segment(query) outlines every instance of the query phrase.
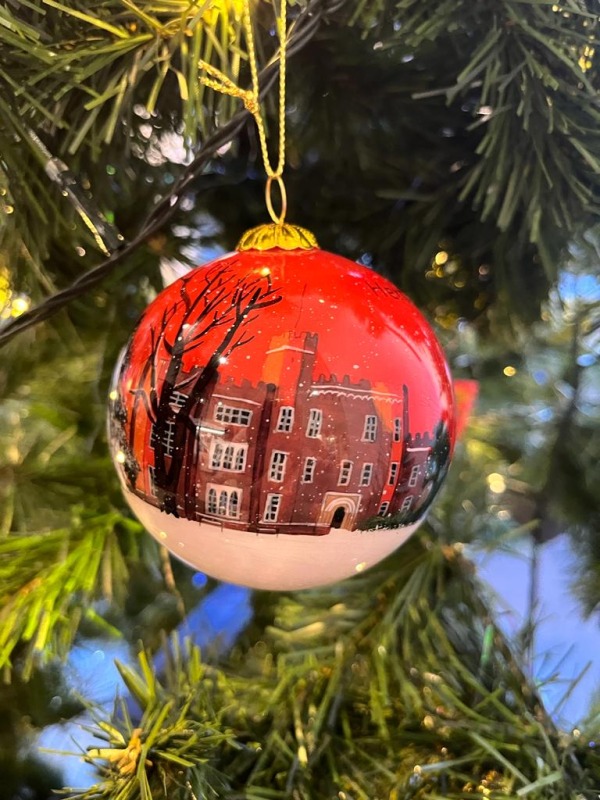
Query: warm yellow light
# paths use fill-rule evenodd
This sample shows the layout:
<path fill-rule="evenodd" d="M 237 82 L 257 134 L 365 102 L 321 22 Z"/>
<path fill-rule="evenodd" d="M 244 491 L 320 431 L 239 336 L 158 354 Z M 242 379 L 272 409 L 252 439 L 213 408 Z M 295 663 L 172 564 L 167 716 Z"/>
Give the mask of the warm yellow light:
<path fill-rule="evenodd" d="M 501 474 L 497 473 L 491 473 L 487 478 L 487 482 L 490 490 L 495 494 L 501 494 L 505 491 L 506 487 L 506 483 L 504 478 Z"/>
<path fill-rule="evenodd" d="M 19 316 L 29 309 L 31 302 L 29 298 L 21 296 L 22 297 L 17 297 L 12 301 L 11 308 L 11 315 L 15 317 Z"/>
<path fill-rule="evenodd" d="M 306 747 L 304 745 L 300 745 L 297 750 L 297 757 L 300 764 L 304 765 L 308 765 L 308 755 Z"/>
<path fill-rule="evenodd" d="M 271 270 L 267 267 L 263 267 L 260 271 L 260 275 L 263 277 L 266 277 L 270 275 L 271 274 Z"/>
<path fill-rule="evenodd" d="M 9 445 L 5 452 L 7 458 L 9 463 L 14 464 L 18 464 L 21 458 L 19 449 L 16 445 L 12 444 L 13 445 Z"/>
<path fill-rule="evenodd" d="M 116 390 L 112 390 L 109 394 L 109 399 L 114 401 L 115 400 L 118 398 L 118 393 Z"/>
<path fill-rule="evenodd" d="M 507 365 L 503 370 L 503 374 L 508 377 L 513 377 L 517 372 L 516 368 L 510 365 Z"/>
<path fill-rule="evenodd" d="M 355 566 L 355 570 L 358 574 L 359 573 L 365 570 L 367 566 L 367 562 L 360 562 Z"/>
<path fill-rule="evenodd" d="M 449 254 L 445 251 L 439 251 L 435 256 L 434 260 L 436 265 L 442 266 L 447 262 L 449 258 Z"/>
<path fill-rule="evenodd" d="M 118 451 L 115 457 L 116 461 L 121 464 L 125 463 L 126 459 L 126 456 L 124 452 L 120 450 L 121 451 Z"/>

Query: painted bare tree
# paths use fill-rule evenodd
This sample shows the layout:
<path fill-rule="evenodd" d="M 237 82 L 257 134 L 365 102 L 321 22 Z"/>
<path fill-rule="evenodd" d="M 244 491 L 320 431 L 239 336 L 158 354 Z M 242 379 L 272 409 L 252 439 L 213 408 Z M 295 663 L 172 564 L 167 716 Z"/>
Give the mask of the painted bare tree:
<path fill-rule="evenodd" d="M 141 468 L 131 445 L 127 430 L 128 413 L 126 405 L 120 392 L 119 391 L 116 397 L 110 399 L 109 412 L 109 434 L 112 446 L 117 454 L 118 461 L 121 465 L 127 482 L 130 488 L 134 487 Z"/>
<path fill-rule="evenodd" d="M 130 424 L 130 437 L 134 436 L 135 420 L 142 402 L 152 424 L 152 445 L 154 452 L 154 486 L 161 510 L 179 517 L 178 496 L 182 468 L 192 469 L 189 456 L 197 437 L 197 420 L 192 420 L 191 415 L 211 383 L 215 381 L 220 363 L 237 349 L 246 345 L 254 338 L 248 328 L 261 310 L 279 302 L 282 298 L 273 287 L 269 276 L 249 275 L 240 278 L 234 262 L 226 265 L 217 264 L 203 272 L 201 287 L 194 286 L 194 296 L 190 295 L 188 284 L 199 279 L 195 271 L 180 280 L 180 300 L 164 310 L 161 322 L 151 331 L 151 354 L 142 371 L 137 387 L 131 390 L 134 395 Z M 212 344 L 210 357 L 192 369 L 184 370 L 184 360 L 189 364 L 191 354 L 204 345 L 207 335 L 216 329 L 223 331 L 217 345 Z M 164 375 L 158 364 L 161 360 L 168 361 Z"/>

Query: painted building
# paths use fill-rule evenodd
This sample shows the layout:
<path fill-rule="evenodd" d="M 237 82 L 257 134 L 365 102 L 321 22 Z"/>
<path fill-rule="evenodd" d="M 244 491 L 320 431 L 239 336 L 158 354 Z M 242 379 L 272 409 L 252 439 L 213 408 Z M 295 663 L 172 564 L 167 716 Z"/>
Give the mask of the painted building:
<path fill-rule="evenodd" d="M 422 505 L 428 492 L 428 465 L 434 446 L 434 432 L 410 432 L 407 386 L 400 396 L 372 386 L 367 380 L 352 381 L 349 376 L 316 375 L 318 334 L 289 334 L 274 338 L 264 360 L 261 378 L 256 384 L 216 376 L 208 391 L 194 405 L 188 419 L 196 433 L 191 447 L 187 448 L 179 486 L 179 516 L 251 531 L 295 534 L 325 534 L 332 528 L 353 529 L 373 518 L 412 512 Z M 153 479 L 153 433 L 149 422 L 141 433 L 146 443 L 145 462 L 149 466 L 137 477 L 136 492 L 158 505 Z M 174 452 L 175 422 L 163 434 L 162 447 L 168 458 L 182 457 Z M 185 406 L 188 398 L 184 390 L 172 393 L 173 412 Z"/>

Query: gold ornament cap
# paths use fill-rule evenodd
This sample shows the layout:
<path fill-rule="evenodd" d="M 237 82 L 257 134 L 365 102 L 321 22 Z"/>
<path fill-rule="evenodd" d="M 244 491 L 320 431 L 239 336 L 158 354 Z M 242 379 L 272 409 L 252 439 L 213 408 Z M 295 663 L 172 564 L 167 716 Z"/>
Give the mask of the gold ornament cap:
<path fill-rule="evenodd" d="M 308 230 L 299 226 L 283 222 L 278 223 L 264 224 L 246 231 L 241 238 L 236 249 L 241 252 L 252 250 L 264 251 L 277 248 L 285 250 L 294 250 L 299 249 L 306 250 L 320 247 L 313 233 Z"/>

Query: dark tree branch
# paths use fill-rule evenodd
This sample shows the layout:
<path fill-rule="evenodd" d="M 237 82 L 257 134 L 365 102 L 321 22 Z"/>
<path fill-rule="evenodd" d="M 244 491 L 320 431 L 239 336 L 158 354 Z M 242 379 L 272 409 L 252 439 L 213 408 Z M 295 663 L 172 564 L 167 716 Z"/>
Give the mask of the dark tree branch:
<path fill-rule="evenodd" d="M 174 316 L 176 308 L 174 306 L 170 308 L 165 308 L 160 328 L 161 333 L 157 341 L 154 341 L 154 334 L 152 338 L 152 351 L 155 355 L 158 351 L 158 347 L 162 339 L 162 344 L 169 355 L 172 355 L 173 348 L 166 338 L 166 329 L 168 324 Z"/>
<path fill-rule="evenodd" d="M 150 403 L 152 410 L 152 421 L 155 422 L 158 411 L 158 400 L 156 390 L 156 362 L 158 343 L 156 339 L 155 330 L 151 329 L 151 356 L 148 360 L 150 365 L 151 380 L 150 391 Z M 164 326 L 162 330 L 164 333 Z"/>
<path fill-rule="evenodd" d="M 186 316 L 189 315 L 190 310 L 191 306 L 191 301 L 189 296 L 187 292 L 186 283 L 185 281 L 181 283 L 180 290 L 180 294 L 185 306 L 186 312 Z"/>
<path fill-rule="evenodd" d="M 227 353 L 227 356 L 234 352 L 234 350 L 245 345 L 250 343 L 255 337 L 254 335 L 250 336 L 246 336 L 244 339 L 243 335 L 239 340 L 232 344 Z"/>
<path fill-rule="evenodd" d="M 152 423 L 155 423 L 156 421 L 155 417 L 152 411 L 151 405 L 146 392 L 144 389 L 139 389 L 135 390 L 130 390 L 130 394 L 135 395 L 134 408 L 137 406 L 137 401 L 141 398 L 148 417 Z"/>
<path fill-rule="evenodd" d="M 197 377 L 197 373 L 191 373 L 188 377 L 181 381 L 176 383 L 174 387 L 175 391 L 180 391 L 195 381 Z"/>

